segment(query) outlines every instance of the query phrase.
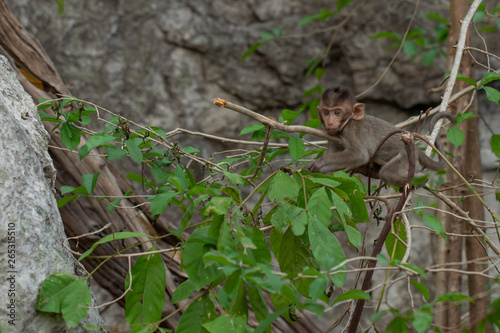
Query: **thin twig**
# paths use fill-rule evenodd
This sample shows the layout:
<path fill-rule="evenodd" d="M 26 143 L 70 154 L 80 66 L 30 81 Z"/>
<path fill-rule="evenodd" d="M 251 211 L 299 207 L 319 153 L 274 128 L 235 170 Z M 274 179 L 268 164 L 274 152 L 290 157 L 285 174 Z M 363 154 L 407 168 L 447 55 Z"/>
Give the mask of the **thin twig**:
<path fill-rule="evenodd" d="M 255 177 L 262 166 L 263 162 L 265 158 L 269 142 L 271 132 L 271 128 L 270 126 L 266 126 L 266 132 L 263 146 L 261 152 L 257 167 L 255 169 L 253 174 L 245 177 L 245 179 L 251 179 Z"/>

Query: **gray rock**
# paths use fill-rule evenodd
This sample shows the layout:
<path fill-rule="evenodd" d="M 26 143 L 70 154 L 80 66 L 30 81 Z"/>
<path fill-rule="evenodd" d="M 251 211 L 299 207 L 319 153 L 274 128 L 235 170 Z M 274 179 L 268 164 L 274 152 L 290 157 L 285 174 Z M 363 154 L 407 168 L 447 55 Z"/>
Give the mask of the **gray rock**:
<path fill-rule="evenodd" d="M 0 332 L 48 332 L 88 332 L 81 326 L 68 330 L 64 321 L 60 315 L 36 312 L 35 307 L 43 280 L 55 271 L 74 275 L 76 269 L 84 269 L 62 245 L 65 236 L 62 222 L 53 193 L 56 172 L 48 152 L 48 135 L 40 121 L 34 104 L 17 79 L 14 71 L 5 57 L 0 56 L 0 122 L 2 126 L 0 134 L 0 275 L 3 281 L 0 285 Z M 91 309 L 82 324 L 104 325 L 96 309 Z"/>

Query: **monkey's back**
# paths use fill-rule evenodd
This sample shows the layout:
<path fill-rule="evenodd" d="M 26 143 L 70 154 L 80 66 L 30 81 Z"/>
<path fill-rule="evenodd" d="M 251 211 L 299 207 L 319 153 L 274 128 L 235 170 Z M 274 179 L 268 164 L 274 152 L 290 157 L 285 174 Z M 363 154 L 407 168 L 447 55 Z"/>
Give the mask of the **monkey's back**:
<path fill-rule="evenodd" d="M 390 133 L 400 130 L 392 124 L 380 118 L 368 115 L 364 115 L 366 116 L 356 124 L 358 127 L 357 135 L 361 145 L 365 147 L 370 156 L 374 156 L 373 161 L 381 165 L 384 165 L 386 161 L 390 160 L 396 155 L 400 153 L 405 153 L 405 149 L 404 144 L 401 140 L 401 133 L 396 133 L 386 140 L 382 146 L 377 150 L 380 144 L 386 137 Z M 374 157 L 375 150 L 376 153 Z"/>

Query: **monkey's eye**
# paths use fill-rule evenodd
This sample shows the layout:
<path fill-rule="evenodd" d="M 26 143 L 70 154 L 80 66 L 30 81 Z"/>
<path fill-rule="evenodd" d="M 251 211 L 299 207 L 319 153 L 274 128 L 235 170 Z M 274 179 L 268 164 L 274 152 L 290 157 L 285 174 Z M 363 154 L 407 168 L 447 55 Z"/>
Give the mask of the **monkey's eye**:
<path fill-rule="evenodd" d="M 341 111 L 337 109 L 338 110 L 334 110 L 334 114 L 337 116 L 341 115 Z"/>
<path fill-rule="evenodd" d="M 323 113 L 325 116 L 329 115 L 329 110 L 324 110 Z"/>

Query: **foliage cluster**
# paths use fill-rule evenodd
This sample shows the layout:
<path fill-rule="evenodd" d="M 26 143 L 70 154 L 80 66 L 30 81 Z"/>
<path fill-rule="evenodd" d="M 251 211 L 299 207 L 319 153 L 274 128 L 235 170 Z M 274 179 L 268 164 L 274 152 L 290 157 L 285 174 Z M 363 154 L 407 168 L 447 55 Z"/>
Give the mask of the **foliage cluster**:
<path fill-rule="evenodd" d="M 269 148 L 265 154 L 265 168 L 258 168 L 260 150 L 234 157 L 204 161 L 204 179 L 196 181 L 191 170 L 181 163 L 181 157 L 190 158 L 200 150 L 171 144 L 165 132 L 155 127 L 131 130 L 127 121 L 116 116 L 109 119 L 100 133 L 90 133 L 81 127 L 90 124 L 98 109 L 77 98 L 69 96 L 58 100 L 42 100 L 39 108 L 42 120 L 57 123 L 63 142 L 70 151 L 77 148 L 80 158 L 91 158 L 91 152 L 100 151 L 109 161 L 129 157 L 142 168 L 147 166 L 150 175 L 131 173 L 126 178 L 141 184 L 155 194 L 149 196 L 151 215 L 156 216 L 175 206 L 183 213 L 176 229 L 168 230 L 179 240 L 182 257 L 182 266 L 189 278 L 179 286 L 171 298 L 172 304 L 183 303 L 187 306 L 175 332 L 270 332 L 270 324 L 280 316 L 291 322 L 298 320 L 297 310 L 307 310 L 321 316 L 326 309 L 357 299 L 372 299 L 369 293 L 344 286 L 348 272 L 347 264 L 359 260 L 347 258 L 339 239 L 345 240 L 353 249 L 361 249 L 364 241 L 358 225 L 370 221 L 365 202 L 366 190 L 360 180 L 341 171 L 329 175 L 313 174 L 297 167 L 306 156 L 323 152 L 317 149 L 307 149 L 301 137 L 273 131 L 270 138 L 286 141 L 289 146 L 282 148 Z M 103 238 L 78 259 L 83 261 L 100 244 L 128 238 L 147 238 L 151 248 L 136 261 L 125 281 L 126 299 L 126 317 L 132 332 L 168 331 L 159 325 L 169 317 L 161 317 L 165 298 L 165 263 L 161 253 L 170 250 L 160 248 L 156 237 L 130 232 L 117 232 Z M 424 304 L 419 308 L 406 311 L 394 308 L 378 312 L 371 318 L 374 323 L 385 314 L 393 314 L 384 332 L 406 332 L 409 324 L 419 333 L 430 329 L 433 316 L 432 305 L 441 302 L 473 302 L 471 298 L 458 293 L 449 293 L 431 299 L 428 287 L 421 281 L 427 278 L 425 270 L 402 260 L 405 254 L 407 237 L 403 222 L 397 221 L 385 245 L 390 258 L 379 254 L 377 261 L 380 267 L 403 272 L 411 285 L 422 297 Z M 69 328 L 76 326 L 85 316 L 91 301 L 86 278 L 79 279 L 62 273 L 54 273 L 43 283 L 37 307 L 39 311 L 61 313 Z M 422 56 L 422 63 L 428 67 L 440 53 L 439 46 L 447 37 L 449 22 L 438 14 L 428 14 L 429 18 L 438 22 L 431 37 L 427 37 L 424 29 L 413 30 L 405 37 L 389 32 L 381 32 L 371 37 L 395 39 L 409 57 Z M 92 196 L 100 174 L 83 175 L 81 187 L 64 186 L 60 190 L 63 196 L 57 203 L 62 206 L 82 196 Z M 499 103 L 500 92 L 487 84 L 500 78 L 498 74 L 489 72 L 478 82 L 462 75 L 457 78 L 469 83 L 476 89 L 485 91 L 489 100 Z M 423 212 L 425 207 L 419 202 L 415 211 L 436 234 L 446 238 L 441 221 Z M 448 130 L 448 138 L 457 146 L 463 142 L 464 136 L 457 126 L 471 117 L 471 113 L 465 112 L 459 116 L 457 125 Z M 270 32 L 264 32 L 260 41 L 250 47 L 243 57 L 248 57 L 262 45 L 282 36 L 282 28 L 277 28 Z M 335 13 L 325 10 L 301 20 L 301 26 L 317 20 L 327 20 L 351 1 L 338 1 Z M 264 140 L 266 127 L 259 124 L 246 127 L 241 134 L 252 133 L 252 140 Z M 312 117 L 309 126 L 320 126 L 314 111 L 319 101 L 315 97 L 302 106 L 301 110 L 309 110 Z M 324 72 L 319 58 L 309 61 L 308 72 L 320 80 Z M 279 120 L 291 125 L 299 113 L 284 109 Z M 493 135 L 491 141 L 493 151 L 500 159 L 500 135 Z M 116 209 L 121 199 L 99 198 L 108 201 L 108 211 Z M 491 314 L 486 320 L 499 324 L 494 301 Z M 251 310 L 260 325 L 252 329 L 248 323 Z M 319 85 L 304 94 L 305 98 L 320 93 L 323 87 Z M 68 111 L 66 107 L 72 103 L 79 103 L 79 110 Z M 264 296 L 268 292 L 275 312 L 268 307 Z M 80 147 L 82 135 L 88 135 L 86 143 Z M 201 223 L 191 224 L 194 217 L 201 219 Z M 331 284 L 336 294 L 326 292 Z M 55 114 L 42 112 L 50 107 Z M 240 171 L 239 165 L 249 166 Z M 131 189 L 124 197 L 134 194 Z M 110 254 L 109 261 L 117 255 Z"/>

